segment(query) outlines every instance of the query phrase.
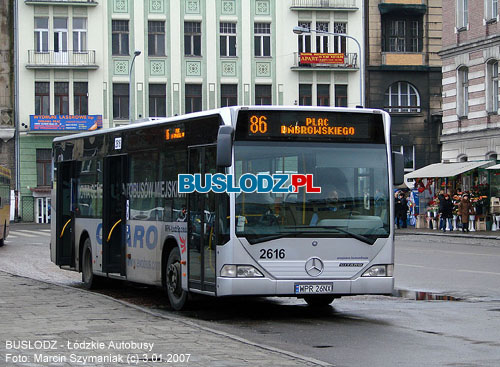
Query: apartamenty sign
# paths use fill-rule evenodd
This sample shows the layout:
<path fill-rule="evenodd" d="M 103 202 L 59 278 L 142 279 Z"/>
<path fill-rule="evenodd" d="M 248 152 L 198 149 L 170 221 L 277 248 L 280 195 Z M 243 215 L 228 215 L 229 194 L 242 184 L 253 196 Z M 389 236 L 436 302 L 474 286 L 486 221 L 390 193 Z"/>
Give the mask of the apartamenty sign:
<path fill-rule="evenodd" d="M 300 53 L 300 63 L 303 64 L 344 64 L 344 53 Z"/>
<path fill-rule="evenodd" d="M 63 130 L 64 131 L 85 131 L 96 130 L 102 128 L 102 115 L 30 115 L 30 129 L 33 131 Z"/>

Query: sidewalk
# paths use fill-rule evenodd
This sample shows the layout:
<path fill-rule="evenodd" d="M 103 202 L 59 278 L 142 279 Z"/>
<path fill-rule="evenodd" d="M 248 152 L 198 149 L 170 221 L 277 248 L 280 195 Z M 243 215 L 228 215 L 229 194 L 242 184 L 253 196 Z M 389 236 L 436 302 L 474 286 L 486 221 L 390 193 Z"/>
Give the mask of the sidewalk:
<path fill-rule="evenodd" d="M 272 347 L 262 346 L 229 334 L 199 326 L 194 322 L 173 316 L 166 316 L 101 295 L 69 287 L 55 285 L 0 272 L 0 366 L 122 366 L 126 365 L 149 366 L 257 366 L 265 365 L 278 366 L 328 366 L 329 364 L 276 349 Z"/>
<path fill-rule="evenodd" d="M 435 230 L 426 228 L 422 229 L 417 229 L 413 227 L 409 226 L 408 228 L 400 229 L 396 229 L 395 232 L 396 235 L 430 235 L 452 237 L 468 238 L 485 239 L 496 240 L 500 240 L 500 231 L 485 231 L 465 232 L 460 231 L 462 230 L 452 231 L 448 231 L 444 232 L 441 230 Z"/>

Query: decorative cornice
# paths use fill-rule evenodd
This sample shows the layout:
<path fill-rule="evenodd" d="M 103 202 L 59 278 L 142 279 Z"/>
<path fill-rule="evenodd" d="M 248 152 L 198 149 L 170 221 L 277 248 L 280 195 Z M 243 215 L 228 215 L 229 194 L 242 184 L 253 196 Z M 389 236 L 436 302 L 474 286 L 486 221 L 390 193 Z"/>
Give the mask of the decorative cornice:
<path fill-rule="evenodd" d="M 437 54 L 443 58 L 457 55 L 472 51 L 479 48 L 480 49 L 496 45 L 500 45 L 500 34 L 496 35 L 493 35 L 483 39 L 479 40 L 475 40 L 471 42 L 459 45 L 455 45 L 455 46 L 443 49 Z"/>

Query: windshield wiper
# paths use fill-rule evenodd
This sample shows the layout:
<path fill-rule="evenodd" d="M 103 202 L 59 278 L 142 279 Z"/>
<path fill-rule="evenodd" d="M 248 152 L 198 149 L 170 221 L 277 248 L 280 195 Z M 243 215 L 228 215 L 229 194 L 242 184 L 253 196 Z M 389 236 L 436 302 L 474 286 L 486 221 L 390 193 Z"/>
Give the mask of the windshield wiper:
<path fill-rule="evenodd" d="M 371 245 L 375 244 L 376 239 L 370 238 L 367 237 L 356 233 L 351 232 L 335 226 L 297 226 L 294 228 L 309 229 L 319 228 L 324 229 L 333 229 L 338 231 L 351 237 L 368 244 Z"/>
<path fill-rule="evenodd" d="M 295 236 L 302 233 L 303 232 L 289 232 L 285 233 L 282 233 L 271 235 L 266 236 L 253 239 L 246 238 L 250 244 L 255 244 L 259 243 L 278 239 L 290 236 Z"/>

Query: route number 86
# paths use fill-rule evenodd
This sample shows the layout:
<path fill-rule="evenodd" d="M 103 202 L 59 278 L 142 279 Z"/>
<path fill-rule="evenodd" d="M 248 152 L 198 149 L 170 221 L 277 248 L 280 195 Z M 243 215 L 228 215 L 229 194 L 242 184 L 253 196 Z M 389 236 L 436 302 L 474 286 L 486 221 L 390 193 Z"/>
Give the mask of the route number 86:
<path fill-rule="evenodd" d="M 259 133 L 263 134 L 267 132 L 268 127 L 267 126 L 267 117 L 265 116 L 261 116 L 259 117 L 254 115 L 250 117 L 250 132 L 254 134 Z"/>

